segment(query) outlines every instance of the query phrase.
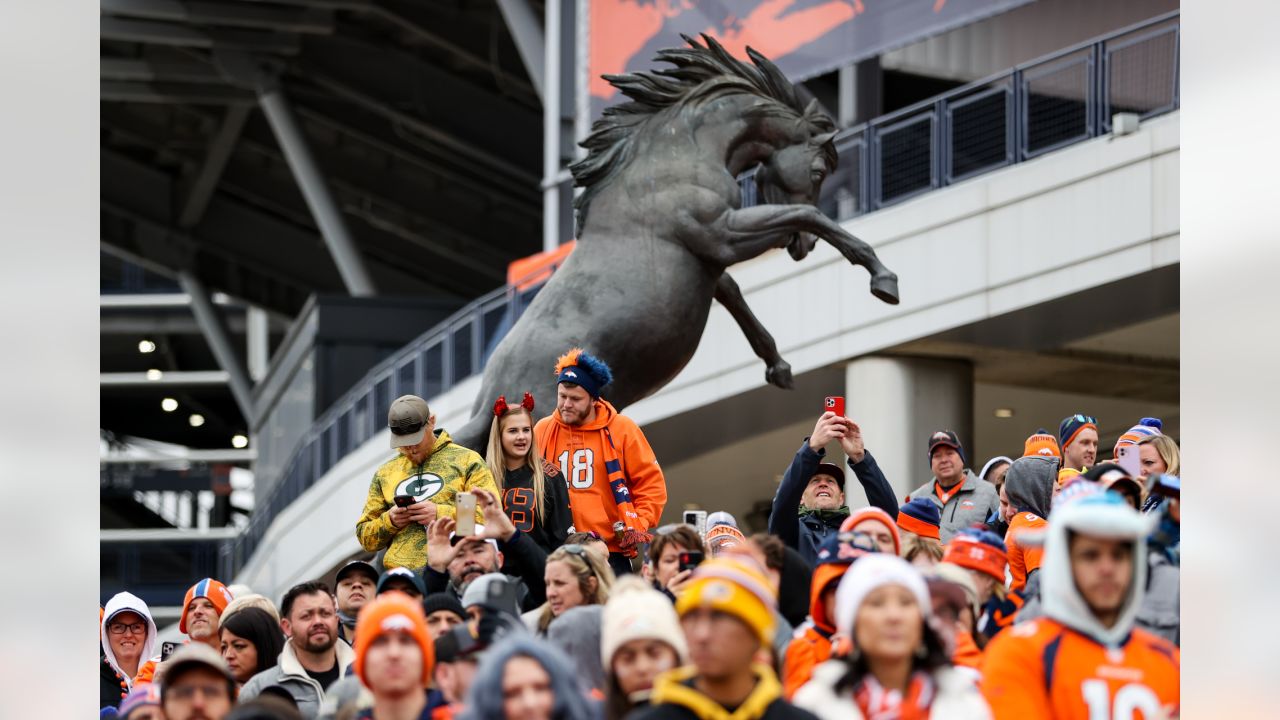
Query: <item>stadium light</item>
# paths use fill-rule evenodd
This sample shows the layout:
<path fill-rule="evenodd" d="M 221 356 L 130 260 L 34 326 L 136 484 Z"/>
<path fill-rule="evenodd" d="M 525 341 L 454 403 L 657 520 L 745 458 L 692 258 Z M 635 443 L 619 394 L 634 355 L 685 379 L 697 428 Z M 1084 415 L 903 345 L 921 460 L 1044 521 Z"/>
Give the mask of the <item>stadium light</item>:
<path fill-rule="evenodd" d="M 142 339 L 137 346 L 140 353 L 147 354 L 154 352 L 157 348 L 156 343 L 148 339 Z"/>
<path fill-rule="evenodd" d="M 204 417 L 202 415 L 193 413 L 189 417 L 189 423 L 191 427 L 199 427 L 203 425 L 205 421 Z"/>
<path fill-rule="evenodd" d="M 179 404 L 177 399 L 167 397 L 162 399 L 161 406 L 165 412 L 172 412 L 176 410 Z"/>
<path fill-rule="evenodd" d="M 248 438 L 242 434 L 236 434 L 231 439 L 232 446 L 237 449 L 242 449 L 248 446 Z"/>
<path fill-rule="evenodd" d="M 997 408 L 994 412 L 995 417 L 1005 419 L 1014 417 L 1014 410 L 1011 408 Z"/>
<path fill-rule="evenodd" d="M 163 372 L 158 369 L 153 368 L 147 370 L 145 375 L 147 380 L 154 381 L 160 380 L 163 376 Z"/>

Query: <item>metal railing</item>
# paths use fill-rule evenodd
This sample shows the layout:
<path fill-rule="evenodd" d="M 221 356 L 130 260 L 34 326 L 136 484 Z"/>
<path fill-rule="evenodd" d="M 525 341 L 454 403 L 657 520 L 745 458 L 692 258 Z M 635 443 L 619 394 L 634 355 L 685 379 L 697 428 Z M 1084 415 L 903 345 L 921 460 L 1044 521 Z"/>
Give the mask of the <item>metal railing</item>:
<path fill-rule="evenodd" d="M 1145 119 L 1178 108 L 1179 14 L 1173 12 L 1017 67 L 844 131 L 836 140 L 841 159 L 838 170 L 826 183 L 820 204 L 824 212 L 839 220 L 861 215 L 936 189 L 1109 132 L 1113 114 L 1132 111 Z M 508 286 L 482 296 L 374 368 L 316 421 L 285 467 L 284 476 L 254 513 L 243 535 L 223 548 L 217 567 L 229 576 L 239 571 L 257 548 L 273 519 L 341 459 L 384 428 L 385 409 L 396 396 L 410 393 L 429 398 L 438 396 L 482 368 L 493 350 L 546 281 L 530 287 Z M 744 204 L 755 204 L 754 185 L 744 176 Z"/>
<path fill-rule="evenodd" d="M 824 185 L 820 208 L 839 221 L 881 209 L 927 192 L 1111 132 L 1112 117 L 1118 113 L 1137 113 L 1142 120 L 1179 108 L 1180 13 L 1175 11 L 999 73 L 846 130 L 835 138 L 840 161 L 836 172 Z"/>
<path fill-rule="evenodd" d="M 335 465 L 342 458 L 385 428 L 385 412 L 394 398 L 408 393 L 428 398 L 439 396 L 461 381 L 480 371 L 502 338 L 515 323 L 560 263 L 535 271 L 536 282 L 525 280 L 493 291 L 478 298 L 374 367 L 313 423 L 311 430 L 285 465 L 284 475 L 255 510 L 246 529 L 233 543 L 226 544 L 219 565 L 230 577 L 239 571 L 255 551 L 274 518 Z"/>

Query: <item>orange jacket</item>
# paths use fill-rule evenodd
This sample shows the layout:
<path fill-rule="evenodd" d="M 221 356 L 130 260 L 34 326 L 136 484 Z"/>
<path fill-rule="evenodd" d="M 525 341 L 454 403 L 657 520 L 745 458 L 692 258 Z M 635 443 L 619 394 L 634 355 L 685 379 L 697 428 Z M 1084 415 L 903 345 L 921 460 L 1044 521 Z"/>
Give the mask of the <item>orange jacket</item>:
<path fill-rule="evenodd" d="M 1022 532 L 1042 532 L 1047 528 L 1048 522 L 1031 512 L 1020 512 L 1011 518 L 1005 540 L 1008 552 L 1009 569 L 1013 579 L 1009 589 L 1018 593 L 1025 588 L 1028 574 L 1040 568 L 1043 556 L 1043 545 L 1019 544 L 1018 537 Z"/>
<path fill-rule="evenodd" d="M 969 632 L 958 632 L 955 637 L 956 641 L 956 647 L 952 659 L 954 665 L 962 667 L 979 668 L 984 653 L 977 645 Z"/>
<path fill-rule="evenodd" d="M 981 687 L 996 720 L 1021 720 L 1028 717 L 1046 720 L 1087 720 L 1100 717 L 1151 718 L 1163 707 L 1179 705 L 1180 651 L 1169 642 L 1136 628 L 1120 648 L 1113 650 L 1055 620 L 1042 618 L 1013 626 L 1000 633 L 987 647 L 981 667 Z"/>
<path fill-rule="evenodd" d="M 580 532 L 597 531 L 614 553 L 621 550 L 614 533 L 613 523 L 620 518 L 609 484 L 605 463 L 609 454 L 605 431 L 610 434 L 625 476 L 632 503 L 638 516 L 638 529 L 649 529 L 658 525 L 667 500 L 665 479 L 649 443 L 634 421 L 620 414 L 606 400 L 598 399 L 595 403 L 596 418 L 588 424 L 573 426 L 563 423 L 555 412 L 537 423 L 534 430 L 535 437 L 545 459 L 559 466 L 569 489 L 569 499 L 575 529 Z"/>
<path fill-rule="evenodd" d="M 810 617 L 813 623 L 804 625 L 802 632 L 797 632 L 787 647 L 784 657 L 783 672 L 783 697 L 790 701 L 795 693 L 812 678 L 813 669 L 830 658 L 832 645 L 830 637 L 835 633 L 834 618 L 827 618 L 822 600 L 823 589 L 834 583 L 838 583 L 849 566 L 849 563 L 822 563 L 815 568 L 810 587 Z"/>

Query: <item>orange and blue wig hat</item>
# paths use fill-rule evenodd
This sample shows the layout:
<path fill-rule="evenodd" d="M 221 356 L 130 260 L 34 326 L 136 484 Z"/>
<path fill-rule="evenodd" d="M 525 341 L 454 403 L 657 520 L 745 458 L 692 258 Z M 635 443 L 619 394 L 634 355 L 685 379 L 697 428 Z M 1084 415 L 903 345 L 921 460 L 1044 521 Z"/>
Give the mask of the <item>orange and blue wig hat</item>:
<path fill-rule="evenodd" d="M 573 348 L 558 359 L 554 369 L 557 376 L 557 383 L 571 383 L 582 387 L 593 398 L 599 398 L 602 389 L 612 381 L 612 374 L 608 365 L 598 358 L 579 348 Z"/>

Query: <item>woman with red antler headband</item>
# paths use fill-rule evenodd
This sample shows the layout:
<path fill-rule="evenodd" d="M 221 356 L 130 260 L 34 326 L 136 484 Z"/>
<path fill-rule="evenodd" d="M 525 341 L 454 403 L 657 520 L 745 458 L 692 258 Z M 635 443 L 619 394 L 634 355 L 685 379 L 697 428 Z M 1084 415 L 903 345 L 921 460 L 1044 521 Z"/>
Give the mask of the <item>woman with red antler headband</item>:
<path fill-rule="evenodd" d="M 518 530 L 526 534 L 548 554 L 563 543 L 572 526 L 572 520 L 567 487 L 558 467 L 543 460 L 532 431 L 534 399 L 527 391 L 519 405 L 509 405 L 504 395 L 499 397 L 493 407 L 493 418 L 489 434 L 486 462 L 502 494 L 503 508 Z"/>

